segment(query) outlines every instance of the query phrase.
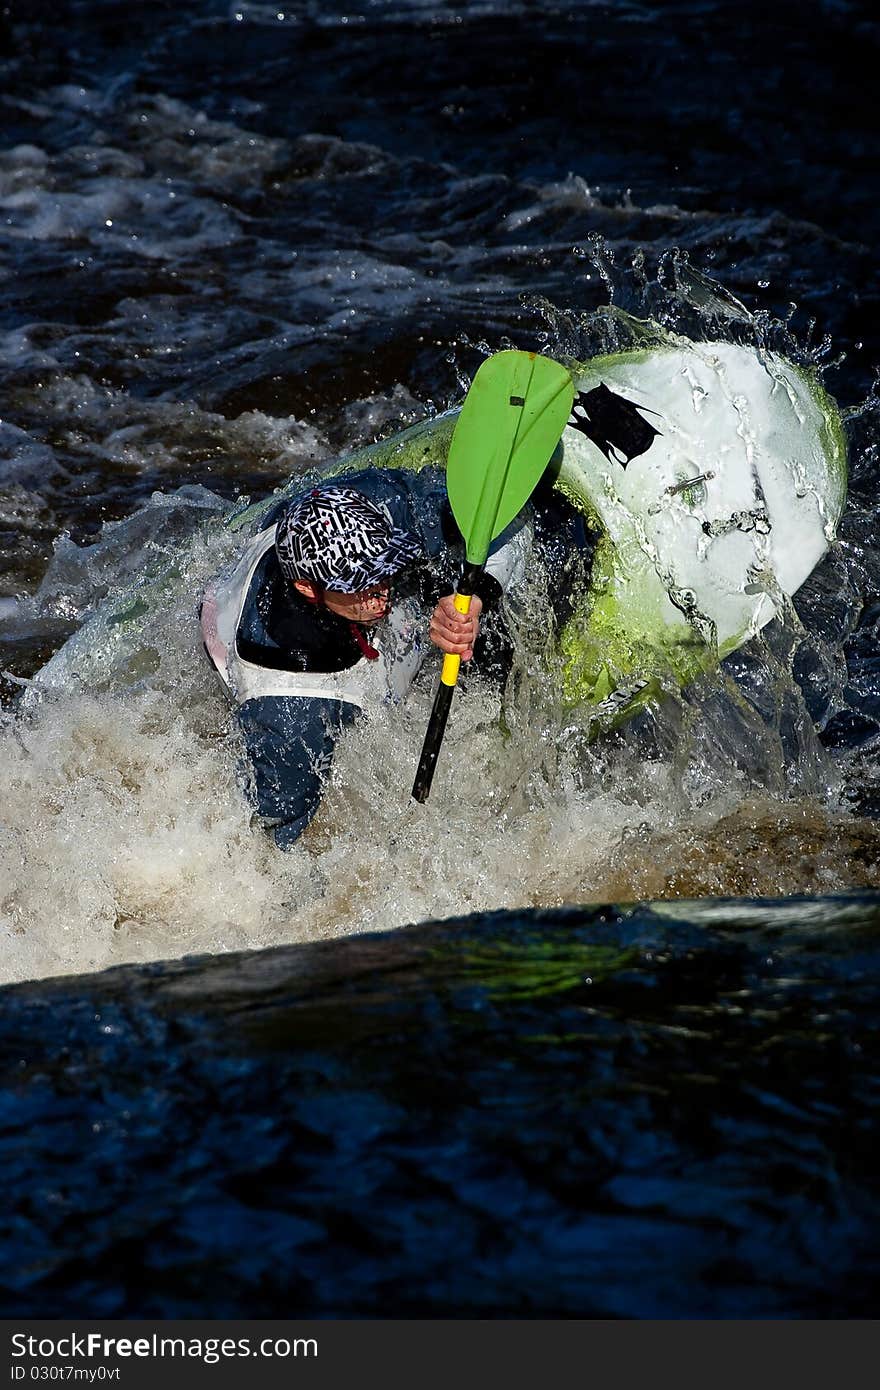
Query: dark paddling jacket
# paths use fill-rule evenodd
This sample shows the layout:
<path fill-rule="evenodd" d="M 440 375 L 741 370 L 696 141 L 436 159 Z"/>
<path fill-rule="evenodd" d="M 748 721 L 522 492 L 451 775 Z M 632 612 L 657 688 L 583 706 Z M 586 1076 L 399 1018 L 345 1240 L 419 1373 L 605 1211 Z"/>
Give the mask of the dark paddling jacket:
<path fill-rule="evenodd" d="M 387 512 L 393 524 L 418 537 L 424 550 L 424 563 L 393 586 L 390 613 L 377 625 L 360 629 L 360 642 L 350 621 L 304 599 L 283 577 L 274 548 L 275 525 L 291 500 L 281 501 L 231 565 L 216 575 L 206 588 L 201 609 L 202 632 L 207 654 L 235 705 L 253 774 L 253 794 L 257 810 L 271 825 L 279 848 L 290 849 L 316 812 L 339 733 L 363 711 L 404 698 L 431 646 L 427 633 L 428 618 L 439 596 L 452 591 L 464 551 L 449 510 L 443 474 L 431 469 L 419 473 L 370 469 L 332 481 L 356 489 Z M 529 523 L 521 516 L 493 543 L 480 593 L 487 608 L 524 573 L 530 541 Z M 376 656 L 365 654 L 364 647 L 375 649 Z"/>

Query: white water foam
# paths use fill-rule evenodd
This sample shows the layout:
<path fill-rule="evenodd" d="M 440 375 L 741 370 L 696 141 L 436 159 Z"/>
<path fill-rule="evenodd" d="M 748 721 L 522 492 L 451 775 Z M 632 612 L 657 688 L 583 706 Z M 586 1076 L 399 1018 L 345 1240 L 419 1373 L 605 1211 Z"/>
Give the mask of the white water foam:
<path fill-rule="evenodd" d="M 542 663 L 544 635 L 535 619 L 501 710 L 501 696 L 472 677 L 458 694 L 431 797 L 423 807 L 411 800 L 410 789 L 430 706 L 429 671 L 404 708 L 383 710 L 341 738 L 320 812 L 292 852 L 283 855 L 253 817 L 245 794 L 242 749 L 231 711 L 201 649 L 196 607 L 202 585 L 235 543 L 208 506 L 176 563 L 179 571 L 138 639 L 138 657 L 107 647 L 96 662 L 104 678 L 81 685 L 75 645 L 58 688 L 0 720 L 0 925 L 5 943 L 3 977 L 12 980 L 100 969 L 114 964 L 328 938 L 494 908 L 732 892 L 767 894 L 838 888 L 880 881 L 880 848 L 875 831 L 822 808 L 834 794 L 817 744 L 801 751 L 813 770 L 811 784 L 786 795 L 780 730 L 756 744 L 757 716 L 719 741 L 717 704 L 707 722 L 685 706 L 668 756 L 644 757 L 633 742 L 588 745 L 575 717 L 558 707 L 552 679 Z M 56 591 L 64 573 L 83 604 L 89 562 L 96 591 L 113 587 L 112 554 L 125 571 L 126 542 L 148 558 L 157 534 L 141 516 L 111 529 L 90 560 L 63 551 L 54 566 Z M 753 771 L 742 766 L 747 746 Z"/>

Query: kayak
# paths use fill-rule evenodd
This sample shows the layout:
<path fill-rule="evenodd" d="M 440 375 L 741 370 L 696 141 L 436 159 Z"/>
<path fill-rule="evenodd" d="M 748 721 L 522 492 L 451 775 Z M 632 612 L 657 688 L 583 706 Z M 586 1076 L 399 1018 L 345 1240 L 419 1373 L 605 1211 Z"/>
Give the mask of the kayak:
<path fill-rule="evenodd" d="M 582 708 L 597 728 L 620 725 L 662 692 L 678 690 L 715 666 L 780 614 L 832 544 L 847 496 L 846 448 L 840 412 L 814 373 L 771 352 L 725 342 L 698 342 L 657 331 L 647 346 L 567 365 L 576 387 L 573 410 L 549 466 L 554 485 L 587 519 L 598 536 L 588 584 L 557 639 L 561 678 L 566 701 Z M 38 673 L 25 699 L 75 684 L 92 688 L 137 679 L 150 664 L 139 657 L 150 649 L 153 616 L 188 567 L 172 561 L 103 604 Z M 371 467 L 444 468 L 458 413 L 450 411 L 291 479 L 270 497 L 233 511 L 223 523 L 231 551 L 257 532 L 270 510 L 320 477 Z"/>
<path fill-rule="evenodd" d="M 600 534 L 587 599 L 560 636 L 567 698 L 591 706 L 595 717 L 621 723 L 662 687 L 678 689 L 717 664 L 780 615 L 832 544 L 846 500 L 847 470 L 845 438 L 839 411 L 816 377 L 774 354 L 728 344 L 671 341 L 663 348 L 593 359 L 578 374 L 579 400 L 594 404 L 593 417 L 565 428 L 558 486 L 589 515 Z"/>

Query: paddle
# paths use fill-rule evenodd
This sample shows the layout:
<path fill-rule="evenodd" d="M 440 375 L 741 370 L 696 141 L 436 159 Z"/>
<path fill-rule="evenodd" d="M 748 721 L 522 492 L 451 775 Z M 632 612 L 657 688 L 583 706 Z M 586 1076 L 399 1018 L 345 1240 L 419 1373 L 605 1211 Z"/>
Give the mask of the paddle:
<path fill-rule="evenodd" d="M 575 390 L 569 372 L 558 363 L 534 353 L 503 350 L 480 364 L 464 402 L 450 444 L 446 475 L 448 498 L 466 546 L 466 563 L 455 597 L 455 608 L 462 613 L 468 613 L 474 587 L 485 564 L 492 540 L 500 534 L 525 504 L 547 466 L 571 412 Z M 448 654 L 444 658 L 441 675 L 411 795 L 422 803 L 428 797 L 460 667 L 460 657 Z"/>

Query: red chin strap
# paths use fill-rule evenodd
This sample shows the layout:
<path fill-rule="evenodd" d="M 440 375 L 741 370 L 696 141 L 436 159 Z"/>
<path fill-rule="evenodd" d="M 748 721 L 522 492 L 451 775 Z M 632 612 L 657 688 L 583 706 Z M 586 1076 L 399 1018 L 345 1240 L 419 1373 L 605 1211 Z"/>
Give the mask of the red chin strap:
<path fill-rule="evenodd" d="M 374 660 L 379 659 L 380 652 L 369 643 L 360 625 L 353 621 L 349 621 L 349 627 L 362 653 L 369 660 Z"/>

